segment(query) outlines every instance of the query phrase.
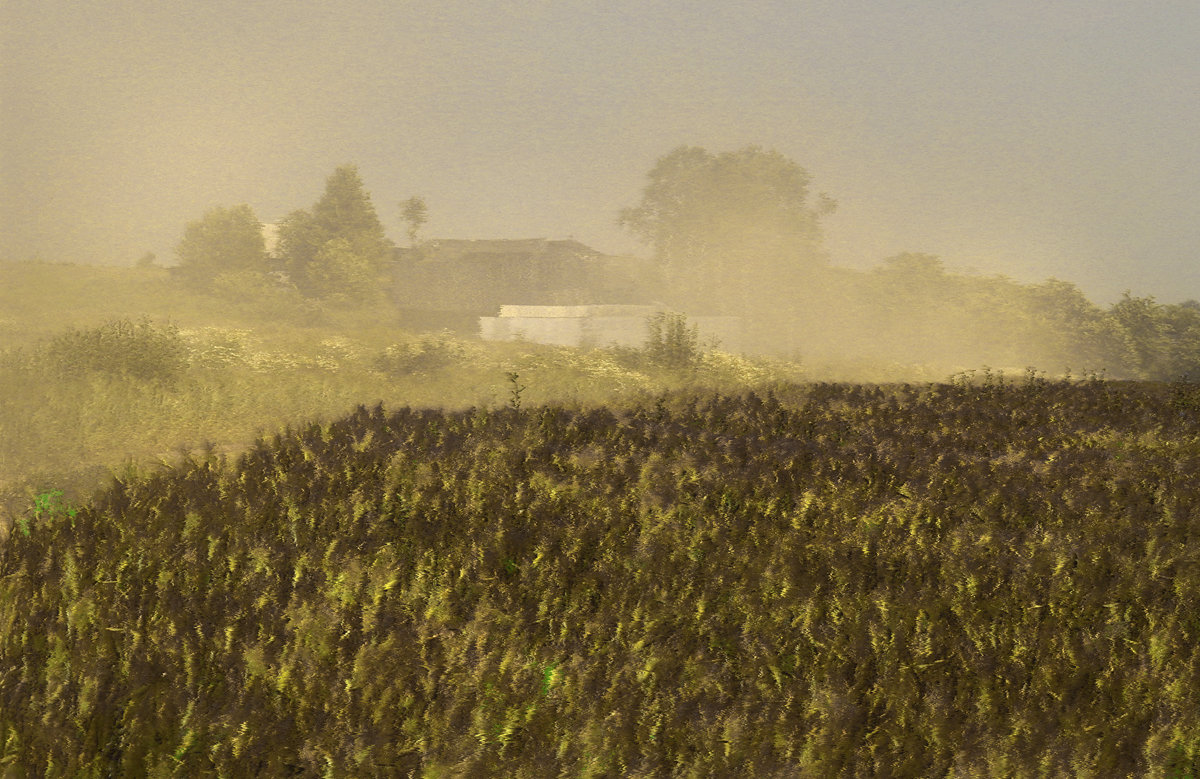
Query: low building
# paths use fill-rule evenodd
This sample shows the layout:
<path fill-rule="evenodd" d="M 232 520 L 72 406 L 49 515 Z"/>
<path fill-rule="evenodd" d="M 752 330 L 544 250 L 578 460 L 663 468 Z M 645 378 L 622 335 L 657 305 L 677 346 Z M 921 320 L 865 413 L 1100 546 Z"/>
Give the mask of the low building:
<path fill-rule="evenodd" d="M 395 299 L 400 308 L 494 316 L 501 305 L 581 305 L 600 300 L 626 304 L 644 303 L 656 298 L 660 282 L 657 269 L 650 261 L 602 254 L 574 240 L 525 239 L 519 240 L 462 240 L 440 239 L 427 241 L 415 249 L 398 249 L 395 270 Z"/>
<path fill-rule="evenodd" d="M 612 346 L 641 347 L 648 341 L 650 317 L 667 310 L 663 306 L 610 304 L 606 305 L 502 305 L 498 316 L 479 317 L 480 336 L 485 340 L 500 341 L 525 340 L 543 344 L 578 347 L 603 347 Z M 719 316 L 687 317 L 687 324 L 696 326 L 699 344 L 714 346 L 724 351 L 736 352 L 742 349 L 742 324 L 740 318 Z"/>

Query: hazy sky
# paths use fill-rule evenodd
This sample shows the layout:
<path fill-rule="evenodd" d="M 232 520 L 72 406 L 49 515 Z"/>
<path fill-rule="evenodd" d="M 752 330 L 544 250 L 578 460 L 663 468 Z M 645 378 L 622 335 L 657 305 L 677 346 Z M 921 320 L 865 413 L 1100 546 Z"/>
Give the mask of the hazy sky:
<path fill-rule="evenodd" d="M 1052 276 L 1076 282 L 1099 303 L 1113 302 L 1125 289 L 1171 303 L 1200 296 L 1200 7 L 1196 0 L 833 0 L 657 2 L 650 0 L 573 1 L 219 0 L 0 0 L 0 258 L 128 264 L 149 250 L 169 261 L 185 224 L 215 205 L 250 204 L 264 222 L 312 205 L 336 166 L 355 162 L 393 240 L 405 242 L 398 203 L 422 194 L 431 208 L 426 237 L 573 237 L 606 252 L 643 251 L 614 221 L 619 208 L 635 204 L 654 160 L 683 143 L 723 152 L 754 143 L 780 151 L 811 172 L 814 187 L 840 202 L 825 225 L 834 263 L 863 268 L 904 250 L 938 254 L 951 267 L 1036 281 Z"/>

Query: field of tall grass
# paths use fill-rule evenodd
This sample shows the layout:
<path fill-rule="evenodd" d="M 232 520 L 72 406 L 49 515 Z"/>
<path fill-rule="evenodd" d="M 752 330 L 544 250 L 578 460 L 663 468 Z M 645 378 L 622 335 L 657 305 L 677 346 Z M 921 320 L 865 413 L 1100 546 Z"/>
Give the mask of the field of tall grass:
<path fill-rule="evenodd" d="M 523 402 L 456 412 L 375 406 L 261 438 L 237 458 L 198 454 L 160 473 L 127 475 L 81 507 L 53 492 L 41 497 L 0 549 L 0 773 L 9 776 L 646 777 L 668 776 L 1191 777 L 1200 765 L 1200 577 L 1198 563 L 1200 423 L 1190 399 L 1146 383 L 1051 382 L 1032 376 L 1019 384 L 997 379 L 889 387 L 839 384 L 784 385 L 762 394 L 687 390 L 584 408 Z"/>
<path fill-rule="evenodd" d="M 512 402 L 514 373 L 527 405 L 553 401 L 581 404 L 622 400 L 684 386 L 737 388 L 800 378 L 798 366 L 779 361 L 751 360 L 720 352 L 697 354 L 682 367 L 652 359 L 644 350 L 582 350 L 529 343 L 490 343 L 462 333 L 413 331 L 396 326 L 401 314 L 385 303 L 359 308 L 321 306 L 281 291 L 245 295 L 195 295 L 176 284 L 162 268 L 115 268 L 35 263 L 0 264 L 0 534 L 42 494 L 58 489 L 78 502 L 118 473 L 168 466 L 190 452 L 211 451 L 232 454 L 245 450 L 259 436 L 309 421 L 335 418 L 362 403 L 452 409 L 501 406 Z"/>
<path fill-rule="evenodd" d="M 119 269 L 0 264 L 0 777 L 30 776 L 665 776 L 1195 776 L 1200 763 L 1200 570 L 1193 538 L 1200 537 L 1200 393 L 1194 385 L 1047 378 L 1032 368 L 1017 380 L 990 369 L 922 383 L 920 366 L 837 366 L 914 383 L 816 383 L 808 365 L 681 348 L 568 349 L 403 329 L 387 305 L 353 309 L 315 305 L 278 291 L 210 296 L 187 295 L 160 269 Z"/>

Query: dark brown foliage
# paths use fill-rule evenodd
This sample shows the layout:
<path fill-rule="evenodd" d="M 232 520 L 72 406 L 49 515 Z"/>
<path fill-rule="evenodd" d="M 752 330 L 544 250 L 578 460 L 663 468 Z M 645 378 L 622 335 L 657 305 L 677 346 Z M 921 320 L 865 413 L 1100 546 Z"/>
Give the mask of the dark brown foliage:
<path fill-rule="evenodd" d="M 162 473 L 118 481 L 71 517 L 43 517 L 0 549 L 0 764 L 9 775 L 383 776 L 734 775 L 1183 775 L 1200 761 L 1198 733 L 1200 596 L 1198 420 L 1186 391 L 1147 384 L 1032 380 L 887 387 L 828 384 L 741 396 L 671 394 L 649 407 L 484 409 L 455 413 L 375 407 L 259 442 L 234 463 L 207 456 Z"/>

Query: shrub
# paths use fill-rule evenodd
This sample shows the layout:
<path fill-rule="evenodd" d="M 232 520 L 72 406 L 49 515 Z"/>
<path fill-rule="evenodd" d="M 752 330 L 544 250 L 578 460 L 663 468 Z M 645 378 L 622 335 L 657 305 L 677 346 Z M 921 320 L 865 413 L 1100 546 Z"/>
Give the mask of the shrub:
<path fill-rule="evenodd" d="M 68 517 L 73 525 L 78 509 L 68 501 L 64 499 L 62 490 L 52 490 L 38 494 L 34 499 L 32 507 L 16 523 L 24 535 L 30 535 L 30 525 L 61 517 Z"/>
<path fill-rule="evenodd" d="M 653 363 L 667 368 L 682 368 L 695 365 L 701 353 L 698 342 L 698 328 L 694 325 L 689 326 L 685 315 L 672 312 L 658 312 L 648 318 L 648 336 L 645 348 L 646 354 Z"/>
<path fill-rule="evenodd" d="M 172 382 L 187 368 L 187 345 L 174 325 L 156 326 L 144 319 L 137 325 L 126 319 L 109 321 L 100 327 L 88 330 L 72 330 L 54 339 L 46 349 L 46 357 L 56 371 L 65 376 L 76 376 L 87 373 L 106 374 L 134 380 Z"/>
<path fill-rule="evenodd" d="M 176 251 L 179 260 L 178 273 L 190 284 L 199 288 L 206 288 L 219 274 L 266 270 L 267 257 L 261 224 L 249 206 L 245 204 L 228 208 L 219 207 L 208 210 L 202 219 L 188 223 Z"/>
<path fill-rule="evenodd" d="M 772 371 L 768 368 L 744 358 L 730 353 L 713 350 L 702 355 L 699 361 L 699 365 L 705 373 L 714 379 L 737 385 L 758 383 L 773 378 Z"/>
<path fill-rule="evenodd" d="M 468 348 L 447 330 L 436 334 L 424 334 L 414 341 L 389 346 L 375 359 L 375 368 L 383 372 L 394 375 L 403 375 L 438 370 L 464 361 L 468 355 Z"/>

